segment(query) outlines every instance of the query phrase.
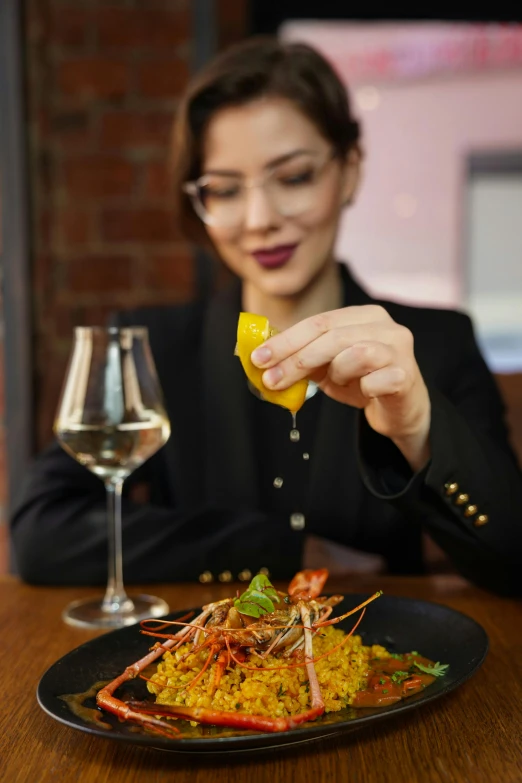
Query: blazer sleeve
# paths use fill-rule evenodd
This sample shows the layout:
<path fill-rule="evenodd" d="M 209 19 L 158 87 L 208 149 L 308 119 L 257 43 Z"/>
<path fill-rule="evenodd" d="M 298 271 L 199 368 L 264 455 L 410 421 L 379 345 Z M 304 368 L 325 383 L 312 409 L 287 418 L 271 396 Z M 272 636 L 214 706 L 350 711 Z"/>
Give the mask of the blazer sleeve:
<path fill-rule="evenodd" d="M 359 431 L 359 464 L 364 483 L 371 493 L 395 505 L 416 525 L 422 524 L 463 575 L 479 585 L 501 594 L 522 595 L 522 581 L 519 577 L 522 560 L 522 475 L 511 447 L 504 419 L 504 406 L 494 380 L 478 348 L 468 316 L 458 315 L 461 321 L 457 346 L 453 331 L 451 361 L 447 363 L 445 380 L 438 389 L 433 383 L 429 388 L 432 410 L 430 436 L 431 460 L 423 470 L 413 475 L 402 455 L 390 440 L 373 432 L 361 413 Z"/>
<path fill-rule="evenodd" d="M 301 551 L 284 520 L 252 510 L 234 510 L 206 505 L 185 511 L 172 507 L 136 503 L 123 496 L 123 544 L 124 578 L 126 583 L 193 581 L 206 571 L 215 578 L 228 570 L 235 581 L 246 568 L 253 574 L 266 567 L 274 578 L 290 578 L 300 567 Z M 12 543 L 19 575 L 28 583 L 62 585 L 105 584 L 107 577 L 107 526 L 105 492 L 102 482 L 63 451 L 58 444 L 53 444 L 34 461 L 15 506 L 11 521 Z M 151 459 L 125 482 L 128 491 L 135 484 L 147 479 L 147 471 L 159 468 Z"/>

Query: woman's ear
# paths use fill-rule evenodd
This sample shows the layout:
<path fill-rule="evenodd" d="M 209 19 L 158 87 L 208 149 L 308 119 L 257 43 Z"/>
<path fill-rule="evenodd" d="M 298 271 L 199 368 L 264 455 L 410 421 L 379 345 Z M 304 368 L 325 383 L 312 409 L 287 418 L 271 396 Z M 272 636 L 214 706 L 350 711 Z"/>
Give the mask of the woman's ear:
<path fill-rule="evenodd" d="M 363 153 L 359 144 L 355 144 L 350 149 L 346 155 L 345 162 L 343 167 L 344 177 L 342 192 L 342 205 L 347 206 L 353 204 L 358 191 L 362 176 L 362 163 Z"/>

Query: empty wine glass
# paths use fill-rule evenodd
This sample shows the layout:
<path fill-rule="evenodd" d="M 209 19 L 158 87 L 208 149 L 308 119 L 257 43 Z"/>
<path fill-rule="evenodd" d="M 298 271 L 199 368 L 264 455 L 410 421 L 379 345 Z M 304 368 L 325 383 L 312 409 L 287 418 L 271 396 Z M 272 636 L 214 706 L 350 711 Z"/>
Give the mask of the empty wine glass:
<path fill-rule="evenodd" d="M 76 327 L 74 341 L 54 426 L 54 432 L 62 447 L 80 463 L 100 478 L 105 484 L 108 508 L 108 582 L 104 598 L 75 601 L 64 609 L 63 618 L 69 625 L 111 629 L 133 624 L 144 618 L 161 616 L 169 611 L 168 605 L 160 598 L 148 595 L 127 596 L 123 583 L 121 498 L 123 482 L 133 471 L 165 444 L 170 434 L 170 424 L 163 404 L 161 391 L 148 341 L 148 330 L 143 327 L 118 328 L 114 327 Z"/>

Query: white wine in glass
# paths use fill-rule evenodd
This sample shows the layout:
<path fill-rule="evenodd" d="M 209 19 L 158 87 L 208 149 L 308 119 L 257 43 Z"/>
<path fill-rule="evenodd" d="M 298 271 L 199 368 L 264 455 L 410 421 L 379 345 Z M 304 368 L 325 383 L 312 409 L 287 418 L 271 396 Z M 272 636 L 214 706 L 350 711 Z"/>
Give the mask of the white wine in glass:
<path fill-rule="evenodd" d="M 123 481 L 139 466 L 165 444 L 170 434 L 170 424 L 163 404 L 161 391 L 148 341 L 148 333 L 146 327 L 76 327 L 74 335 L 74 342 L 54 425 L 54 432 L 62 447 L 80 463 L 100 478 L 105 484 L 108 507 L 108 581 L 104 598 L 75 601 L 64 609 L 63 619 L 69 624 L 82 627 L 111 629 L 133 624 L 148 617 L 160 617 L 169 611 L 168 605 L 160 598 L 144 594 L 128 596 L 124 588 L 122 560 L 122 519 L 121 502 Z"/>

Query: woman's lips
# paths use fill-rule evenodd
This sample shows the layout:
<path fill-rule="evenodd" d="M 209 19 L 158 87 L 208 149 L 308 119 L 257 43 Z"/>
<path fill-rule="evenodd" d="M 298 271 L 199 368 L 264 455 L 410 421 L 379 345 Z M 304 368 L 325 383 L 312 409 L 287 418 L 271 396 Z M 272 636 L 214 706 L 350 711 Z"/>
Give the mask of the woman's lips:
<path fill-rule="evenodd" d="M 262 250 L 253 251 L 251 254 L 262 267 L 271 269 L 280 267 L 286 264 L 294 253 L 298 245 L 296 243 L 291 245 L 284 245 Z"/>

